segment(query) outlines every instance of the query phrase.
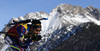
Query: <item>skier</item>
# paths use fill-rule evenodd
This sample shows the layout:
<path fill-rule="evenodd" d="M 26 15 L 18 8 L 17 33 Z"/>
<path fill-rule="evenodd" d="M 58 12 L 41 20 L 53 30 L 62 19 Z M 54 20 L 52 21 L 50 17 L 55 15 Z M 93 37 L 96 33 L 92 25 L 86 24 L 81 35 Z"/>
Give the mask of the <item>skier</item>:
<path fill-rule="evenodd" d="M 29 46 L 36 41 L 37 41 L 41 40 L 41 36 L 37 34 L 39 34 L 41 30 L 41 22 L 39 20 L 35 20 L 31 22 L 33 23 L 30 25 L 23 23 L 17 24 L 9 29 L 5 36 L 5 39 L 6 43 L 10 45 L 13 50 L 18 51 L 30 51 Z"/>

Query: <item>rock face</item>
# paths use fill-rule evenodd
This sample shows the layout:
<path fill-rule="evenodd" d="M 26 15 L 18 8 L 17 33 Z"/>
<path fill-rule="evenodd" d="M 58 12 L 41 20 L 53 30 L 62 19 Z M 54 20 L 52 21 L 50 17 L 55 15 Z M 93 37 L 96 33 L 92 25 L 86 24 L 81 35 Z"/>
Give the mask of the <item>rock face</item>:
<path fill-rule="evenodd" d="M 65 41 L 61 43 L 55 48 L 49 51 L 100 51 L 100 31 L 99 33 L 100 29 L 100 26 L 98 26 L 92 23 L 85 23 L 87 24 L 83 24 L 81 25 L 83 26 L 78 29 L 77 30 L 75 33 L 77 35 L 74 35 L 69 38 Z"/>
<path fill-rule="evenodd" d="M 84 9 L 87 11 L 92 15 L 94 16 L 92 17 L 94 17 L 98 20 L 100 20 L 100 12 L 98 8 L 94 8 L 93 6 L 90 6 Z"/>
<path fill-rule="evenodd" d="M 63 14 L 64 15 L 65 14 L 69 15 L 74 14 L 74 15 L 78 14 L 82 14 L 81 15 L 85 13 L 87 11 L 83 10 L 85 9 L 80 6 L 74 6 L 66 4 L 61 4 L 63 5 L 59 5 L 58 8 L 59 12 Z"/>

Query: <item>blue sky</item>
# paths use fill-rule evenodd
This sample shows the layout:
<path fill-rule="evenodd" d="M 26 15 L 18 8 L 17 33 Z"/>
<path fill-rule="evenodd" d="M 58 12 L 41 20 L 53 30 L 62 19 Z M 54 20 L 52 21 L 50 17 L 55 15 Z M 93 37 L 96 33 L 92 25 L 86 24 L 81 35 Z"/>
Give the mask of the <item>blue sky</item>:
<path fill-rule="evenodd" d="M 49 13 L 53 10 L 52 9 L 61 4 L 66 4 L 64 3 L 70 4 L 76 6 L 82 6 L 84 8 L 88 6 L 92 6 L 96 8 L 99 8 L 100 11 L 100 0 L 0 0 L 0 32 L 4 27 L 4 25 L 8 23 L 11 19 L 11 18 L 16 17 L 16 18 L 20 16 L 24 16 L 23 17 L 28 13 L 33 12 L 38 12 L 43 11 L 47 13 Z"/>

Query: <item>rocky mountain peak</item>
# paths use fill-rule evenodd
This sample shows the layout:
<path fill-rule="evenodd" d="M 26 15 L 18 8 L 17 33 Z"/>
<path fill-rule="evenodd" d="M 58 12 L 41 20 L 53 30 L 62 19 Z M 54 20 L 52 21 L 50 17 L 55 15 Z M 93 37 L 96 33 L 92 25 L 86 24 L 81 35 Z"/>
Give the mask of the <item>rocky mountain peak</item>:
<path fill-rule="evenodd" d="M 56 7 L 56 8 L 58 12 L 64 15 L 65 14 L 71 15 L 72 13 L 73 15 L 80 14 L 84 14 L 85 12 L 84 8 L 83 8 L 80 6 L 75 6 L 67 4 L 62 4 Z"/>
<path fill-rule="evenodd" d="M 29 19 L 39 18 L 43 18 L 44 16 L 48 17 L 48 14 L 42 11 L 38 12 L 33 12 L 35 13 L 32 12 L 25 15 L 24 18 Z"/>
<path fill-rule="evenodd" d="M 86 7 L 85 10 L 87 11 L 92 15 L 94 15 L 92 16 L 98 20 L 100 20 L 100 10 L 97 8 L 92 7 L 94 6 L 88 6 L 90 7 Z"/>

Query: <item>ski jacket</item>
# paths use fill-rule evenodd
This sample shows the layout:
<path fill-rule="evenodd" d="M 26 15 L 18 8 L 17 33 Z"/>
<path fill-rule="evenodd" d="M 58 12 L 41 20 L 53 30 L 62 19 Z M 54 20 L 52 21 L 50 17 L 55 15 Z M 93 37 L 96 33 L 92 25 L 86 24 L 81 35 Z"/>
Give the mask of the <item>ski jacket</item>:
<path fill-rule="evenodd" d="M 17 44 L 18 42 L 20 47 L 25 47 L 30 45 L 30 43 L 34 42 L 31 40 L 25 41 L 24 36 L 24 35 L 29 34 L 30 29 L 30 25 L 26 24 L 18 24 L 10 28 L 7 34 L 5 35 L 8 36 L 9 36 L 13 38 L 18 41 Z"/>

